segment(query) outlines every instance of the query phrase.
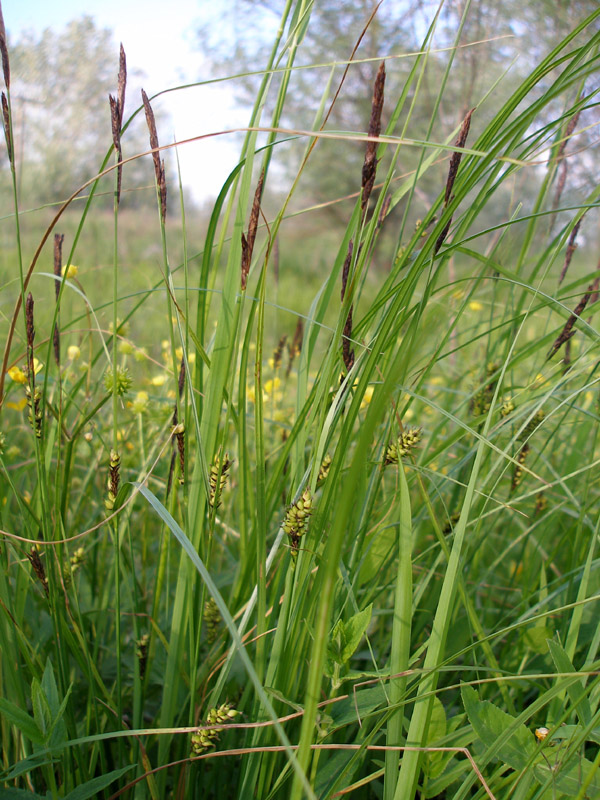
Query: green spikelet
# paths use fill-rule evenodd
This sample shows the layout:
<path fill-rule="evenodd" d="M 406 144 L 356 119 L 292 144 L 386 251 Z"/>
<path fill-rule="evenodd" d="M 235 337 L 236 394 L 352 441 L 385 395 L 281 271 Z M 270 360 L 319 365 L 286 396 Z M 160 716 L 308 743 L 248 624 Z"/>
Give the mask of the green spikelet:
<path fill-rule="evenodd" d="M 147 662 L 150 638 L 148 633 L 144 633 L 136 643 L 136 653 L 139 663 L 139 669 L 140 677 L 143 681 L 145 674 Z"/>
<path fill-rule="evenodd" d="M 540 408 L 521 432 L 518 437 L 518 441 L 523 441 L 529 438 L 533 433 L 542 423 L 545 418 L 545 412 Z"/>
<path fill-rule="evenodd" d="M 42 417 L 41 406 L 41 390 L 36 386 L 34 386 L 32 395 L 31 387 L 28 384 L 25 388 L 27 403 L 29 408 L 28 419 L 31 426 L 34 431 L 37 438 L 41 438 Z"/>
<path fill-rule="evenodd" d="M 306 532 L 309 518 L 313 511 L 312 504 L 312 497 L 309 489 L 307 487 L 300 498 L 288 508 L 285 517 L 283 524 L 283 528 L 290 541 L 292 557 L 296 558 L 300 539 Z"/>
<path fill-rule="evenodd" d="M 512 398 L 508 397 L 509 398 L 505 398 L 500 407 L 500 413 L 502 417 L 507 417 L 515 410 L 515 406 Z"/>
<path fill-rule="evenodd" d="M 232 463 L 227 452 L 223 458 L 217 455 L 210 469 L 209 480 L 209 486 L 210 490 L 209 499 L 209 504 L 211 509 L 217 509 L 220 505 L 220 499 L 227 480 L 229 470 Z"/>
<path fill-rule="evenodd" d="M 109 475 L 108 482 L 108 495 L 105 501 L 105 507 L 107 511 L 111 512 L 114 507 L 120 483 L 120 465 L 121 461 L 119 453 L 115 450 L 111 450 L 110 457 Z"/>
<path fill-rule="evenodd" d="M 219 735 L 221 729 L 207 728 L 191 735 L 191 756 L 199 755 L 215 747 L 219 739 Z M 224 725 L 230 722 L 241 713 L 234 709 L 231 704 L 225 703 L 218 707 L 210 710 L 207 716 L 206 725 Z"/>
<path fill-rule="evenodd" d="M 117 366 L 116 373 L 116 392 L 118 396 L 123 396 L 129 389 L 132 383 L 132 379 L 127 368 L 125 367 Z M 104 375 L 104 380 L 105 388 L 108 393 L 112 393 L 114 385 L 114 372 L 112 368 L 108 368 Z"/>
<path fill-rule="evenodd" d="M 529 446 L 526 442 L 522 447 L 517 456 L 517 463 L 514 469 L 511 485 L 511 492 L 514 492 L 521 482 L 523 474 L 523 467 L 529 450 Z"/>
<path fill-rule="evenodd" d="M 418 444 L 422 437 L 422 428 L 418 427 L 407 427 L 400 435 L 396 441 L 390 443 L 387 448 L 383 465 L 397 464 L 400 458 L 409 454 Z"/>
<path fill-rule="evenodd" d="M 218 636 L 218 629 L 222 620 L 215 599 L 211 598 L 204 603 L 204 618 L 207 628 L 207 641 L 212 644 Z"/>
<path fill-rule="evenodd" d="M 330 455 L 326 454 L 324 457 L 319 469 L 318 477 L 317 482 L 317 487 L 323 484 L 327 477 L 330 469 L 332 460 Z"/>
<path fill-rule="evenodd" d="M 63 578 L 66 589 L 71 585 L 73 576 L 80 567 L 84 560 L 84 547 L 78 547 L 68 561 L 63 565 Z"/>

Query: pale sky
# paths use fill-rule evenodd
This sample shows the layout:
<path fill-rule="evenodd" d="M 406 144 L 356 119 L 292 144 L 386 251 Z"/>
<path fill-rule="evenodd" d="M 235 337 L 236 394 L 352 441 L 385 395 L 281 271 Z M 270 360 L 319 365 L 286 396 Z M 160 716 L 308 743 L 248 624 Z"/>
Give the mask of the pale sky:
<path fill-rule="evenodd" d="M 148 95 L 181 84 L 211 77 L 203 73 L 202 55 L 194 49 L 194 32 L 197 24 L 210 18 L 221 0 L 174 0 L 168 7 L 164 0 L 83 0 L 3 0 L 2 5 L 5 26 L 10 36 L 17 36 L 26 28 L 38 33 L 48 27 L 59 30 L 72 20 L 85 15 L 93 17 L 98 27 L 112 29 L 115 43 L 122 42 L 126 52 L 128 69 L 141 69 L 146 75 L 142 83 Z M 182 140 L 198 135 L 246 125 L 250 114 L 234 107 L 231 89 L 226 82 L 212 86 L 198 87 L 168 94 L 156 101 L 170 116 L 171 130 L 160 129 L 159 136 L 162 143 L 175 138 Z M 237 162 L 237 148 L 231 136 L 211 138 L 179 148 L 182 177 L 195 199 L 201 202 L 205 197 L 216 196 L 227 176 Z M 115 63 L 115 81 L 118 67 Z"/>

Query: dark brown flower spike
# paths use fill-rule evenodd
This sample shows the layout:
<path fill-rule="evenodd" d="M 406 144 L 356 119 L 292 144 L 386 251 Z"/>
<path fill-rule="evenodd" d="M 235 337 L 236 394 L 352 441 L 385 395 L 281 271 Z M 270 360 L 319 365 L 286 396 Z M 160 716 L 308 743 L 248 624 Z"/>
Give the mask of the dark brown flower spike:
<path fill-rule="evenodd" d="M 552 205 L 552 210 L 555 211 L 558 207 L 566 182 L 568 170 L 568 161 L 564 159 L 564 153 L 578 121 L 581 112 L 579 110 L 572 116 L 567 125 L 565 131 L 565 135 L 560 143 L 556 158 L 556 163 L 559 167 L 557 183 Z M 555 216 L 553 213 L 550 223 L 551 228 L 553 225 Z"/>
<path fill-rule="evenodd" d="M 42 586 L 47 597 L 49 594 L 48 581 L 46 575 L 44 566 L 39 554 L 37 547 L 33 545 L 30 551 L 27 555 L 29 561 L 35 574 Z"/>
<path fill-rule="evenodd" d="M 286 371 L 286 377 L 290 374 L 293 362 L 298 355 L 300 354 L 302 345 L 304 326 L 303 319 L 299 316 L 291 345 L 288 346 L 289 359 Z"/>
<path fill-rule="evenodd" d="M 61 275 L 62 253 L 62 246 L 64 239 L 64 235 L 60 234 L 55 234 L 54 241 L 54 260 L 53 269 L 54 275 L 59 279 Z M 60 367 L 60 342 L 58 321 L 54 328 L 53 340 L 55 360 L 58 367 Z M 56 302 L 58 303 L 60 292 L 60 281 L 55 279 L 55 294 Z"/>
<path fill-rule="evenodd" d="M 553 357 L 563 344 L 569 340 L 574 334 L 573 327 L 576 321 L 582 314 L 593 293 L 593 285 L 591 285 L 576 307 L 564 326 L 561 332 L 554 342 L 547 356 L 547 360 Z"/>
<path fill-rule="evenodd" d="M 161 161 L 159 149 L 159 145 L 154 114 L 145 91 L 142 89 L 141 93 L 149 132 L 150 143 L 155 171 L 156 183 L 159 191 L 161 211 L 161 217 L 164 223 L 166 220 L 166 207 L 167 199 L 166 180 L 164 166 L 164 161 Z"/>
<path fill-rule="evenodd" d="M 185 428 L 183 423 L 179 423 L 178 414 L 177 401 L 174 405 L 172 420 L 172 431 L 176 441 L 180 467 L 180 475 L 179 480 L 180 484 L 184 484 L 185 456 Z M 185 384 L 185 379 L 186 371 L 184 358 L 182 356 L 178 378 L 178 390 L 179 398 L 182 397 Z M 171 490 L 176 456 L 174 451 L 173 451 L 170 463 L 167 485 L 167 498 Z"/>
<path fill-rule="evenodd" d="M 33 360 L 35 331 L 34 322 L 34 300 L 31 292 L 29 292 L 26 299 L 25 308 L 26 331 L 27 353 L 27 366 L 30 382 L 33 383 L 35 378 L 34 362 Z"/>
<path fill-rule="evenodd" d="M 10 164 L 14 164 L 14 153 L 13 149 L 11 131 L 9 110 L 6 96 L 3 91 L 1 95 L 3 124 L 8 155 Z"/>
<path fill-rule="evenodd" d="M 342 270 L 342 278 L 341 299 L 343 302 L 344 298 L 349 274 L 349 270 L 352 258 L 353 248 L 353 243 L 350 239 L 347 255 L 344 262 Z"/>
<path fill-rule="evenodd" d="M 6 32 L 3 18 L 1 2 L 0 5 L 0 50 L 4 80 L 7 91 L 10 91 L 10 70 Z"/>
<path fill-rule="evenodd" d="M 462 157 L 462 153 L 455 151 L 451 157 L 446 186 L 444 204 L 447 206 L 451 198 L 453 187 Z M 455 146 L 462 148 L 464 147 L 469 133 L 471 118 L 475 108 L 472 108 L 466 115 L 463 121 L 459 134 L 455 143 Z"/>
<path fill-rule="evenodd" d="M 571 262 L 573 254 L 577 248 L 577 244 L 575 242 L 583 216 L 577 222 L 573 228 L 568 241 L 564 265 L 560 274 L 558 283 L 559 287 L 563 281 Z"/>
<path fill-rule="evenodd" d="M 342 353 L 345 366 L 348 372 L 351 370 L 354 364 L 355 356 L 354 351 L 350 346 L 352 334 L 353 310 L 352 305 L 349 310 L 348 316 L 344 327 L 342 345 Z"/>
<path fill-rule="evenodd" d="M 381 130 L 381 119 L 384 101 L 385 69 L 385 62 L 381 62 L 375 79 L 370 120 L 368 132 L 369 137 L 379 137 Z M 377 142 L 368 141 L 362 171 L 362 187 L 361 208 L 365 212 L 374 184 L 377 167 Z"/>
<path fill-rule="evenodd" d="M 117 93 L 117 100 L 119 115 L 119 128 L 122 128 L 126 90 L 127 72 L 125 51 L 121 42 L 120 47 L 119 67 Z"/>
<path fill-rule="evenodd" d="M 462 153 L 455 151 L 451 157 L 446 185 L 444 200 L 444 207 L 447 207 L 452 197 L 452 191 L 462 157 Z M 455 143 L 456 147 L 464 148 L 470 128 L 471 117 L 475 109 L 474 107 L 466 115 L 464 119 L 458 136 Z M 452 223 L 452 215 L 436 240 L 434 248 L 434 256 L 439 251 L 447 235 Z"/>
<path fill-rule="evenodd" d="M 264 170 L 263 168 L 258 181 L 250 216 L 247 237 L 242 231 L 242 252 L 241 275 L 241 289 L 245 291 L 247 284 L 247 280 L 250 268 L 252 256 L 258 224 L 264 179 Z"/>

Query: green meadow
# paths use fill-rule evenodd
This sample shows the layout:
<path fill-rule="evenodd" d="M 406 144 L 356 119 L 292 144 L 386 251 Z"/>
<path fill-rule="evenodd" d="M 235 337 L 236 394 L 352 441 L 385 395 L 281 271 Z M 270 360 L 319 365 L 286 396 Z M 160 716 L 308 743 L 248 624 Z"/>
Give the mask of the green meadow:
<path fill-rule="evenodd" d="M 312 53 L 303 51 L 313 3 L 290 0 L 260 65 L 238 160 L 217 198 L 201 214 L 188 200 L 174 153 L 152 112 L 160 97 L 138 98 L 133 120 L 125 115 L 126 58 L 115 62 L 104 162 L 72 196 L 52 204 L 21 200 L 9 46 L 2 30 L 4 213 L 0 222 L 1 429 L 0 488 L 0 800 L 35 798 L 365 799 L 592 800 L 600 797 L 599 341 L 598 186 L 592 179 L 599 92 L 600 10 L 582 18 L 517 79 L 506 63 L 464 109 L 454 88 L 469 5 L 442 56 L 435 47 L 442 6 L 432 14 L 418 50 L 405 60 L 353 53 L 346 64 L 326 63 L 319 104 L 297 129 L 287 124 L 286 107 Z M 332 109 L 358 67 L 370 73 L 362 128 L 341 130 L 329 122 Z M 124 188 L 130 167 L 147 166 L 149 209 L 133 207 Z M 332 188 L 324 201 L 309 198 L 312 164 L 323 151 Z M 135 120 L 148 127 L 145 155 L 128 150 L 128 131 Z M 349 177 L 340 153 L 349 151 L 356 164 Z"/>

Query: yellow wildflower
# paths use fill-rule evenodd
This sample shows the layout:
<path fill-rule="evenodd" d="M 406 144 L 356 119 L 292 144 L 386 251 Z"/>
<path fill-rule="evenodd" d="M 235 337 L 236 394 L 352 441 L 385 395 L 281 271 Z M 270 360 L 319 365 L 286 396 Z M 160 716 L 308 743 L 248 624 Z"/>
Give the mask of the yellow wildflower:
<path fill-rule="evenodd" d="M 281 380 L 277 377 L 269 380 L 264 384 L 264 393 L 268 395 L 273 394 L 277 390 L 278 390 L 281 384 Z"/>
<path fill-rule="evenodd" d="M 128 405 L 132 410 L 135 414 L 140 414 L 144 413 L 147 407 L 149 399 L 149 396 L 147 392 L 142 390 L 142 391 L 137 392 L 136 396 L 134 400 L 128 403 Z"/>
<path fill-rule="evenodd" d="M 476 301 L 470 301 L 468 305 L 469 309 L 473 311 L 479 312 L 479 311 L 483 310 L 483 306 L 480 302 Z"/>
<path fill-rule="evenodd" d="M 12 380 L 17 383 L 22 384 L 27 383 L 27 377 L 21 368 L 14 366 L 9 369 L 7 373 Z"/>
<path fill-rule="evenodd" d="M 151 379 L 151 384 L 156 387 L 161 387 L 166 383 L 167 379 L 167 375 L 163 373 L 156 375 Z"/>
<path fill-rule="evenodd" d="M 62 276 L 68 278 L 72 278 L 76 277 L 79 271 L 79 267 L 72 264 L 62 266 Z"/>
<path fill-rule="evenodd" d="M 360 408 L 363 409 L 367 407 L 371 401 L 373 396 L 374 390 L 374 386 L 367 386 L 363 398 L 361 402 Z"/>
<path fill-rule="evenodd" d="M 81 352 L 79 347 L 75 345 L 68 346 L 67 353 L 69 361 L 74 361 L 79 359 L 81 355 Z"/>
<path fill-rule="evenodd" d="M 23 396 L 18 402 L 7 402 L 6 404 L 7 408 L 10 408 L 19 411 L 23 410 L 27 404 L 27 396 Z"/>

